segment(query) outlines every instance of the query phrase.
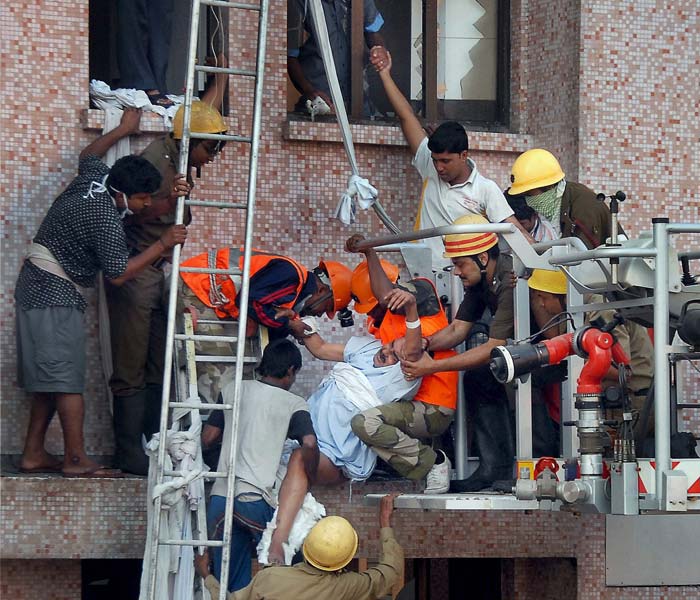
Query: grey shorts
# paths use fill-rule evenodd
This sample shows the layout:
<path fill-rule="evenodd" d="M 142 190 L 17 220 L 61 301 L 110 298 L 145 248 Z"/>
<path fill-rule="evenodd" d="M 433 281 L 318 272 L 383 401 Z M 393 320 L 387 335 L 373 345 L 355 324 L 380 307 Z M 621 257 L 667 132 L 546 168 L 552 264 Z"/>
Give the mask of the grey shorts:
<path fill-rule="evenodd" d="M 60 306 L 26 310 L 16 306 L 18 383 L 29 393 L 83 393 L 85 385 L 85 334 L 84 313 L 77 308 Z"/>

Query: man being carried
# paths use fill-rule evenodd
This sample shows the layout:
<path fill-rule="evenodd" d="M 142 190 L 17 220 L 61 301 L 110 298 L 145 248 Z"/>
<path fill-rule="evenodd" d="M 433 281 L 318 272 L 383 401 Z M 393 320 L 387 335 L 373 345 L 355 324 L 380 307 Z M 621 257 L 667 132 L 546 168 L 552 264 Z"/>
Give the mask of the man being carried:
<path fill-rule="evenodd" d="M 92 287 L 100 269 L 113 286 L 120 286 L 147 268 L 175 245 L 186 240 L 185 226 L 169 226 L 138 256 L 130 258 L 121 219 L 128 214 L 138 213 L 148 206 L 161 181 L 159 173 L 147 160 L 129 155 L 117 161 L 111 169 L 98 159 L 108 147 L 137 128 L 139 112 L 125 110 L 120 127 L 94 141 L 81 152 L 78 175 L 52 204 L 33 241 L 19 275 L 15 290 L 17 329 L 18 378 L 21 386 L 33 395 L 31 415 L 20 468 L 26 472 L 61 471 L 67 477 L 101 477 L 115 475 L 87 457 L 83 439 L 85 364 L 85 335 L 84 314 L 87 304 L 77 286 Z M 63 462 L 48 454 L 44 447 L 46 431 L 56 411 L 59 415 L 64 434 L 65 456 Z"/>
<path fill-rule="evenodd" d="M 291 598 L 298 600 L 377 600 L 389 594 L 399 579 L 404 567 L 404 552 L 394 536 L 390 523 L 395 495 L 388 495 L 381 498 L 379 510 L 380 539 L 382 550 L 378 564 L 361 573 L 345 571 L 345 567 L 350 563 L 358 548 L 358 535 L 350 523 L 342 517 L 334 516 L 323 518 L 311 530 L 303 545 L 304 562 L 292 567 L 271 567 L 259 571 L 247 587 L 227 596 L 228 600 L 285 600 Z M 218 600 L 220 590 L 219 581 L 210 573 L 208 552 L 195 555 L 195 570 L 204 582 L 213 600 Z"/>
<path fill-rule="evenodd" d="M 301 352 L 291 340 L 281 339 L 271 342 L 265 349 L 257 372 L 260 380 L 242 380 L 237 438 L 234 496 L 234 514 L 228 589 L 234 591 L 247 586 L 251 578 L 251 547 L 257 545 L 268 521 L 272 518 L 276 501 L 275 482 L 285 440 L 290 437 L 301 444 L 298 454 L 301 467 L 309 481 L 314 479 L 318 465 L 319 453 L 307 403 L 303 398 L 289 392 L 302 365 Z M 223 539 L 224 514 L 227 486 L 227 479 L 217 479 L 213 485 L 207 519 L 211 539 Z M 224 440 L 217 471 L 227 472 L 232 426 L 232 411 L 225 411 Z M 222 391 L 223 403 L 232 403 L 236 383 L 229 383 Z M 214 548 L 214 576 L 220 578 L 221 548 Z"/>
<path fill-rule="evenodd" d="M 428 137 L 410 105 L 391 77 L 391 56 L 384 47 L 372 48 L 370 59 L 378 72 L 388 98 L 397 116 L 410 150 L 414 157 L 413 164 L 423 180 L 421 200 L 415 225 L 416 230 L 433 228 L 450 225 L 459 217 L 469 214 L 481 215 L 493 223 L 508 222 L 518 227 L 526 238 L 532 239 L 515 218 L 498 185 L 480 174 L 473 160 L 468 157 L 468 139 L 465 129 L 457 122 L 444 122 Z M 449 263 L 444 259 L 442 242 L 437 236 L 425 240 L 432 250 L 433 268 L 442 268 Z"/>
<path fill-rule="evenodd" d="M 403 476 L 414 479 L 426 478 L 425 493 L 444 493 L 449 489 L 450 463 L 443 452 L 436 453 L 432 448 L 422 443 L 419 439 L 434 438 L 445 432 L 452 421 L 456 409 L 458 376 L 456 372 L 433 373 L 424 378 L 412 402 L 391 403 L 368 409 L 353 419 L 353 431 Z M 355 299 L 354 311 L 368 314 L 367 330 L 384 343 L 394 343 L 397 352 L 403 359 L 403 336 L 407 334 L 406 320 L 400 315 L 388 310 L 386 303 L 376 299 L 386 297 L 398 283 L 398 267 L 379 259 L 375 249 L 362 250 L 368 260 L 357 266 L 353 273 L 352 292 Z M 423 336 L 427 337 L 448 326 L 447 319 L 432 282 L 422 278 L 417 278 L 397 287 L 410 291 L 415 296 Z M 358 242 L 363 239 L 360 234 L 347 239 L 346 250 L 354 252 Z M 434 354 L 439 359 L 456 355 L 453 350 L 441 350 Z"/>
<path fill-rule="evenodd" d="M 280 489 L 277 526 L 273 533 L 269 552 L 270 562 L 283 563 L 284 555 L 282 544 L 287 541 L 294 519 L 300 508 L 311 483 L 330 485 L 342 483 L 348 479 L 360 481 L 370 476 L 376 464 L 376 455 L 351 431 L 351 421 L 362 409 L 412 398 L 420 384 L 419 380 L 406 381 L 393 343 L 383 345 L 379 340 L 366 336 L 354 336 L 345 344 L 326 343 L 317 333 L 309 333 L 307 324 L 299 319 L 290 323 L 294 334 L 316 358 L 337 362 L 334 369 L 309 399 L 311 414 L 321 453 L 318 470 L 313 479 L 303 467 L 301 452 L 292 452 L 285 478 Z M 404 314 L 409 329 L 401 350 L 402 355 L 415 359 L 421 354 L 421 332 L 414 295 L 406 291 L 395 289 L 384 299 L 389 309 Z"/>

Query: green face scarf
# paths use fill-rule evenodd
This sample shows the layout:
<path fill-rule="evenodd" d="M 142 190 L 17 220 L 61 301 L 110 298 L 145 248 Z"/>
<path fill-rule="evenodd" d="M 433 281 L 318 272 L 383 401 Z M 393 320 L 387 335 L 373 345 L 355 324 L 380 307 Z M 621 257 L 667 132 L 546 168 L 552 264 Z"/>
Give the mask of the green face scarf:
<path fill-rule="evenodd" d="M 526 202 L 529 206 L 542 215 L 551 222 L 555 223 L 559 221 L 559 215 L 561 208 L 561 197 L 563 193 L 563 188 L 560 193 L 561 183 L 540 194 L 526 197 Z"/>

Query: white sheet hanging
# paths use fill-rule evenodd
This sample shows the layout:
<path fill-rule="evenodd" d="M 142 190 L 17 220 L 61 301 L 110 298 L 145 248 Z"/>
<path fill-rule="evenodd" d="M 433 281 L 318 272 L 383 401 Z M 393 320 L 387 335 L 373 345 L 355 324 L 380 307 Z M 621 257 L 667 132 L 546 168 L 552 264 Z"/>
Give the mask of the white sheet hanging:
<path fill-rule="evenodd" d="M 366 179 L 360 176 L 354 149 L 354 146 L 344 102 L 340 88 L 322 6 L 321 0 L 308 0 L 318 39 L 318 43 L 327 77 L 335 110 L 352 173 L 349 179 L 347 189 L 343 194 L 336 209 L 335 216 L 345 224 L 351 224 L 355 221 L 358 203 L 361 209 L 367 209 L 374 205 L 377 200 L 378 192 Z"/>
<path fill-rule="evenodd" d="M 163 117 L 164 123 L 166 127 L 171 127 L 173 118 L 179 107 L 184 101 L 184 96 L 167 95 L 168 99 L 174 102 L 174 105 L 168 108 L 161 106 L 151 104 L 147 95 L 143 90 L 120 88 L 113 90 L 104 82 L 97 80 L 92 80 L 90 84 L 90 96 L 97 107 L 104 110 L 108 107 L 116 108 L 131 107 L 153 112 Z"/>

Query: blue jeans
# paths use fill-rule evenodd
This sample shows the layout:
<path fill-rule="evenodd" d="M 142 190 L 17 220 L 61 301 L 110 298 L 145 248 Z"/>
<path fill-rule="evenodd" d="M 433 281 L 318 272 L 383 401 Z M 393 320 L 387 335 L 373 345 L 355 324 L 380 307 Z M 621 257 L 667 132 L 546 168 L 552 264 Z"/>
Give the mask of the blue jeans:
<path fill-rule="evenodd" d="M 234 592 L 248 585 L 251 580 L 252 556 L 266 526 L 274 514 L 274 509 L 259 496 L 259 500 L 243 502 L 239 499 L 244 496 L 250 497 L 250 494 L 237 496 L 234 500 L 233 530 L 231 541 L 231 556 L 228 583 L 228 591 Z M 211 496 L 207 519 L 210 540 L 223 540 L 225 497 Z M 222 548 L 212 548 L 211 553 L 213 561 L 213 574 L 220 582 L 222 554 Z"/>

